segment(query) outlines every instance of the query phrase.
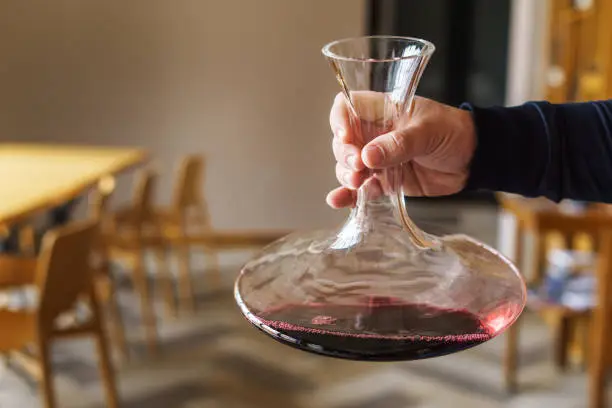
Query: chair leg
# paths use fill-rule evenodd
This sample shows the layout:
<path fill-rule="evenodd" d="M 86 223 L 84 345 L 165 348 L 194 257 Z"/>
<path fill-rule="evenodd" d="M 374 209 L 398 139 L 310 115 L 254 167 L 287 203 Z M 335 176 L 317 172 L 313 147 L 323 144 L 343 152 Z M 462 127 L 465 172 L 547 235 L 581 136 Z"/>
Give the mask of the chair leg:
<path fill-rule="evenodd" d="M 219 263 L 218 258 L 218 254 L 215 250 L 206 248 L 205 251 L 206 255 L 209 260 L 209 277 L 210 275 L 209 284 L 209 288 L 219 288 L 221 285 L 221 279 Z"/>
<path fill-rule="evenodd" d="M 99 363 L 100 373 L 106 395 L 107 407 L 112 408 L 118 408 L 118 402 L 117 391 L 114 372 L 106 339 L 104 332 L 100 326 L 96 338 L 97 347 L 99 358 Z"/>
<path fill-rule="evenodd" d="M 179 266 L 179 293 L 181 308 L 188 311 L 193 312 L 195 311 L 195 300 L 190 269 L 190 254 L 189 252 L 190 248 L 188 244 L 181 244 L 177 246 L 177 251 Z"/>
<path fill-rule="evenodd" d="M 597 304 L 593 312 L 590 334 L 592 335 L 591 344 L 590 363 L 588 369 L 589 399 L 589 408 L 602 408 L 607 406 L 606 378 L 610 360 L 609 349 L 609 337 L 612 330 L 612 323 L 610 317 L 612 309 L 612 280 L 609 275 L 612 270 L 612 233 L 607 232 L 602 234 L 600 245 L 600 255 L 597 267 Z"/>
<path fill-rule="evenodd" d="M 137 252 L 135 259 L 134 272 L 134 284 L 139 294 L 141 306 L 141 311 L 145 332 L 145 337 L 148 350 L 152 354 L 157 354 L 158 349 L 157 340 L 157 325 L 154 310 L 153 300 L 151 296 L 146 272 L 143 265 L 143 260 L 144 252 L 141 250 Z"/>
<path fill-rule="evenodd" d="M 520 317 L 513 325 L 509 327 L 506 333 L 507 338 L 504 359 L 504 373 L 506 389 L 508 392 L 513 393 L 517 392 L 517 371 L 518 365 L 519 331 L 519 325 L 521 321 Z"/>
<path fill-rule="evenodd" d="M 38 342 L 38 351 L 40 360 L 41 370 L 40 388 L 41 392 L 41 398 L 43 399 L 45 408 L 57 408 L 52 365 L 50 348 L 51 344 L 50 339 L 44 335 L 40 335 Z"/>
<path fill-rule="evenodd" d="M 606 388 L 607 358 L 605 351 L 607 347 L 608 341 L 604 334 L 606 330 L 597 322 L 593 331 L 594 335 L 591 342 L 592 350 L 591 359 L 589 363 L 588 370 L 589 398 L 589 408 L 603 408 L 607 406 L 606 402 L 607 398 Z"/>
<path fill-rule="evenodd" d="M 168 266 L 167 258 L 165 248 L 156 248 L 154 251 L 157 263 L 157 270 L 160 281 L 163 296 L 168 314 L 173 317 L 177 317 L 178 313 L 174 288 L 174 280 L 169 267 Z"/>
<path fill-rule="evenodd" d="M 91 289 L 90 296 L 91 309 L 93 313 L 92 320 L 94 329 L 92 333 L 95 337 L 96 346 L 98 353 L 99 366 L 100 374 L 106 396 L 107 408 L 117 408 L 118 404 L 117 391 L 113 365 L 108 346 L 104 322 L 101 318 L 101 312 L 100 301 L 94 288 Z M 111 297 L 114 297 L 111 291 Z"/>
<path fill-rule="evenodd" d="M 565 371 L 567 369 L 568 361 L 568 353 L 570 333 L 570 320 L 563 316 L 560 316 L 557 322 L 556 327 L 554 327 L 555 333 L 555 350 L 554 348 L 555 362 L 556 366 L 562 371 Z"/>
<path fill-rule="evenodd" d="M 589 366 L 591 359 L 590 341 L 591 337 L 591 320 L 590 316 L 583 319 L 581 328 L 579 342 L 580 340 L 581 355 L 583 356 L 583 360 L 581 366 L 581 370 L 586 371 L 587 367 Z"/>
<path fill-rule="evenodd" d="M 116 286 L 111 282 L 110 297 L 106 306 L 109 324 L 109 335 L 112 344 L 119 352 L 122 360 L 129 360 L 130 356 L 125 334 L 123 318 L 116 293 Z"/>

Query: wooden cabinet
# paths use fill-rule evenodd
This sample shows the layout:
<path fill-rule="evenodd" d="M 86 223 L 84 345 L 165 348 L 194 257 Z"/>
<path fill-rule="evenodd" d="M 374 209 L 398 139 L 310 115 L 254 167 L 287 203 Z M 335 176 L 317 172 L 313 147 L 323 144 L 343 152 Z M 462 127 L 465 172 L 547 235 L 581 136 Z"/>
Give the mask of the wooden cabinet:
<path fill-rule="evenodd" d="M 580 101 L 612 98 L 612 0 L 549 0 L 549 26 L 548 59 L 546 81 L 546 98 L 552 102 Z"/>

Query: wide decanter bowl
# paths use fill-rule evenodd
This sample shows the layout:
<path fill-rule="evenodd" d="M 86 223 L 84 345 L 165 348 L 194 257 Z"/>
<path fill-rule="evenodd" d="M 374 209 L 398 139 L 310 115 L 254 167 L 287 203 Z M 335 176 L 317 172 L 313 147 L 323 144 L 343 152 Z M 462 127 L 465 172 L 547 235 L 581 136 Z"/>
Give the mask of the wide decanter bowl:
<path fill-rule="evenodd" d="M 523 309 L 526 299 L 525 285 L 516 268 L 503 256 L 493 249 L 465 235 L 427 236 L 438 244 L 429 250 L 415 247 L 408 234 L 399 225 L 379 223 L 375 228 L 357 233 L 343 230 L 352 228 L 349 223 L 341 231 L 319 231 L 292 234 L 267 247 L 262 253 L 244 266 L 235 284 L 235 295 L 242 312 L 250 322 L 266 333 L 283 342 L 305 350 L 338 357 L 371 360 L 403 360 L 430 357 L 465 349 L 486 341 L 500 334 L 517 319 Z"/>

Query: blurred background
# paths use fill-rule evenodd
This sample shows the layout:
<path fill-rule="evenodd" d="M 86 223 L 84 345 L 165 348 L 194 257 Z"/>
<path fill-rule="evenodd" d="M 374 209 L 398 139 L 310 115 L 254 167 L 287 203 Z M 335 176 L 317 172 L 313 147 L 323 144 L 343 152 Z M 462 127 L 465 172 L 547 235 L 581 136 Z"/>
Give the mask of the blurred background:
<path fill-rule="evenodd" d="M 0 406 L 15 407 L 299 407 L 318 408 L 487 407 L 601 407 L 605 406 L 608 320 L 607 286 L 607 229 L 612 223 L 609 207 L 577 202 L 553 203 L 485 192 L 432 199 L 409 199 L 409 212 L 418 223 L 439 224 L 448 230 L 467 233 L 499 249 L 518 263 L 530 284 L 530 305 L 515 330 L 477 348 L 448 357 L 415 363 L 375 364 L 325 359 L 281 346 L 249 327 L 233 302 L 232 285 L 242 263 L 260 247 L 292 230 L 336 226 L 348 212 L 331 210 L 325 203 L 325 194 L 336 186 L 328 115 L 338 84 L 319 50 L 334 39 L 369 34 L 407 35 L 431 40 L 437 48 L 417 93 L 453 105 L 468 101 L 481 106 L 518 104 L 542 98 L 555 102 L 607 99 L 611 96 L 612 2 L 605 0 L 333 0 L 226 0 L 42 1 L 0 2 L 0 195 L 0 352 L 6 357 L 0 368 Z M 84 312 L 76 306 L 75 329 L 53 327 L 68 308 L 89 295 L 87 282 L 80 282 L 75 251 L 89 240 L 69 228 L 93 217 L 103 225 L 104 243 L 90 242 L 99 256 L 93 279 L 98 303 Z M 45 262 L 49 257 L 74 263 Z"/>

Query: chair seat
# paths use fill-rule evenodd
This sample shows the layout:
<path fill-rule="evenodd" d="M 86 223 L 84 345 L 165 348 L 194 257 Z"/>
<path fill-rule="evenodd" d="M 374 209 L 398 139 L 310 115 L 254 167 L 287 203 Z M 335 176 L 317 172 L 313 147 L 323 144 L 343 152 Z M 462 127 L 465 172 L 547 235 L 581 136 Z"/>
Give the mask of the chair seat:
<path fill-rule="evenodd" d="M 18 349 L 26 345 L 35 338 L 36 328 L 36 315 L 31 311 L 20 311 L 8 310 L 0 308 L 0 327 L 11 329 L 4 331 L 0 337 L 0 352 L 5 352 L 11 350 Z"/>
<path fill-rule="evenodd" d="M 137 230 L 128 226 L 119 224 L 117 229 L 114 233 L 107 235 L 106 240 L 113 249 L 118 254 L 122 251 L 128 252 L 142 246 L 146 247 L 171 245 L 185 241 L 190 244 L 206 246 L 211 249 L 220 250 L 247 249 L 265 246 L 287 235 L 292 231 L 284 230 L 218 230 L 196 221 L 187 223 L 185 230 L 172 215 L 160 211 L 154 216 L 159 217 L 150 227 L 144 228 L 139 235 Z"/>
<path fill-rule="evenodd" d="M 538 287 L 528 289 L 528 297 L 527 306 L 530 310 L 539 311 L 550 309 L 559 309 L 559 311 L 567 314 L 588 312 L 596 306 L 596 297 L 595 276 L 582 276 L 573 279 L 567 283 L 558 282 L 554 281 L 550 282 L 546 282 Z"/>
<path fill-rule="evenodd" d="M 38 304 L 38 291 L 33 287 L 18 287 L 1 291 L 0 292 L 0 310 L 14 311 L 35 310 Z"/>
<path fill-rule="evenodd" d="M 265 246 L 289 234 L 291 231 L 259 230 L 229 230 L 199 229 L 187 230 L 184 238 L 182 231 L 173 226 L 170 226 L 163 229 L 163 239 L 171 243 L 185 241 L 190 244 L 195 245 L 201 245 L 211 249 L 220 250 L 229 250 L 248 249 Z"/>
<path fill-rule="evenodd" d="M 12 313 L 18 315 L 27 315 L 32 314 L 37 310 L 39 302 L 39 294 L 35 287 L 22 287 L 9 290 L 0 291 L 0 312 L 7 314 Z M 55 322 L 57 329 L 65 329 L 77 326 L 90 320 L 92 314 L 90 308 L 83 302 L 78 302 L 75 306 L 73 310 L 69 310 L 61 314 Z"/>
<path fill-rule="evenodd" d="M 549 252 L 547 259 L 548 267 L 541 284 L 529 288 L 528 302 L 527 306 L 533 310 L 558 309 L 558 313 L 581 313 L 590 310 L 595 306 L 596 290 L 596 278 L 594 273 L 597 255 L 592 252 L 559 249 L 555 249 Z"/>
<path fill-rule="evenodd" d="M 0 288 L 7 287 L 19 286 L 27 284 L 32 284 L 34 280 L 34 275 L 36 268 L 36 259 L 32 258 L 7 255 L 0 255 Z"/>
<path fill-rule="evenodd" d="M 528 296 L 526 307 L 529 310 L 538 313 L 543 316 L 551 314 L 559 316 L 565 316 L 569 317 L 574 316 L 581 316 L 590 314 L 592 311 L 592 307 L 583 307 L 579 308 L 571 307 L 559 302 L 550 301 L 530 292 Z"/>

